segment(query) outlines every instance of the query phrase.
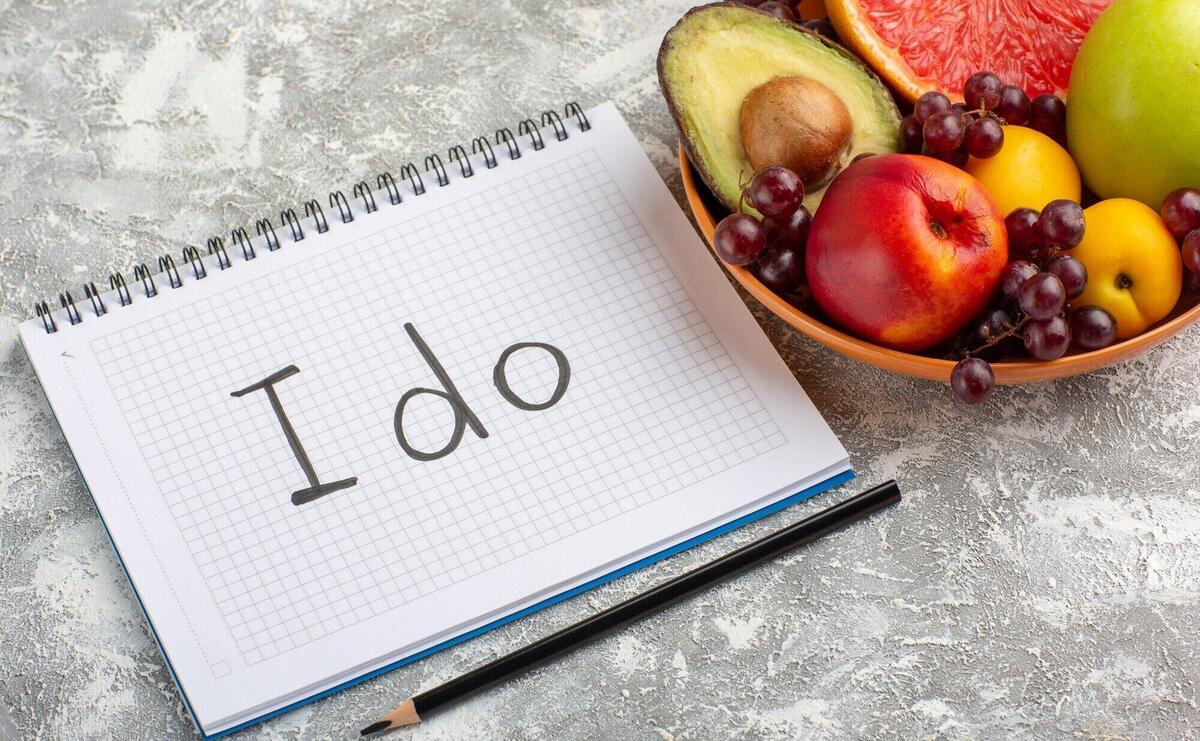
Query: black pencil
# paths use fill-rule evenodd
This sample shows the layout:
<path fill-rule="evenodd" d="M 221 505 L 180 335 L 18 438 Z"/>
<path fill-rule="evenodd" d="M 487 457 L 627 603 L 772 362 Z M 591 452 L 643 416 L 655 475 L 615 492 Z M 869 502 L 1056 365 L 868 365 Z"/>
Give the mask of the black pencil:
<path fill-rule="evenodd" d="M 417 724 L 428 713 L 593 639 L 608 631 L 676 602 L 682 598 L 798 546 L 815 540 L 900 500 L 900 491 L 895 481 L 890 481 L 826 509 L 793 525 L 756 541 L 667 582 L 441 685 L 412 697 L 360 731 L 362 736 L 394 728 Z"/>

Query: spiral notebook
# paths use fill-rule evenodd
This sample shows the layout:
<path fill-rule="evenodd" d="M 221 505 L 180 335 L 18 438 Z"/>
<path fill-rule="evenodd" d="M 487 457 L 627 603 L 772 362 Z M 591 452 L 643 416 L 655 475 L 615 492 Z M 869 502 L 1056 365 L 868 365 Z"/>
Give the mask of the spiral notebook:
<path fill-rule="evenodd" d="M 756 324 L 672 198 L 614 105 L 583 111 L 575 104 L 448 151 L 296 208 L 181 253 L 63 294 L 20 328 L 20 336 L 197 728 L 208 737 L 226 733 L 435 651 L 673 553 L 850 478 L 847 455 Z"/>

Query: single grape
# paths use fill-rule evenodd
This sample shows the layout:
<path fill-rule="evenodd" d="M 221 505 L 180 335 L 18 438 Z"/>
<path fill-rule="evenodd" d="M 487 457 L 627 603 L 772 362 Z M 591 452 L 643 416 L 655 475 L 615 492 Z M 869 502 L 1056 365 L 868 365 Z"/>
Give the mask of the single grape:
<path fill-rule="evenodd" d="M 1084 236 L 1085 228 L 1085 220 L 1082 207 L 1078 203 L 1065 199 L 1057 199 L 1050 202 L 1043 208 L 1037 224 L 1038 234 L 1042 243 L 1070 248 L 1077 246 Z"/>
<path fill-rule="evenodd" d="M 967 164 L 969 157 L 966 151 L 963 147 L 947 152 L 933 151 L 927 144 L 921 149 L 921 154 L 947 163 L 955 167 L 962 168 Z"/>
<path fill-rule="evenodd" d="M 963 89 L 964 101 L 969 108 L 991 110 L 995 109 L 1001 101 L 1002 80 L 995 74 L 989 71 L 983 71 L 972 74 L 965 83 Z"/>
<path fill-rule="evenodd" d="M 979 404 L 988 398 L 994 389 L 995 381 L 993 370 L 988 362 L 980 358 L 971 357 L 961 360 L 955 366 L 951 374 L 951 385 L 953 393 L 958 400 L 969 405 Z"/>
<path fill-rule="evenodd" d="M 768 249 L 773 249 L 781 247 L 803 248 L 807 240 L 812 221 L 812 215 L 806 207 L 801 206 L 790 215 L 780 219 L 767 218 L 762 222 L 766 232 Z"/>
<path fill-rule="evenodd" d="M 1200 229 L 1200 191 L 1189 188 L 1181 188 L 1172 192 L 1164 199 L 1160 214 L 1165 224 L 1177 240 L 1182 240 L 1191 232 L 1196 229 Z"/>
<path fill-rule="evenodd" d="M 1015 323 L 1010 313 L 1001 308 L 994 308 L 985 313 L 978 326 L 976 332 L 977 338 L 984 344 L 990 344 L 996 342 L 1014 327 Z"/>
<path fill-rule="evenodd" d="M 909 115 L 902 120 L 900 130 L 901 145 L 904 152 L 915 154 L 920 152 L 923 144 L 923 122 L 914 115 Z"/>
<path fill-rule="evenodd" d="M 1188 270 L 1194 274 L 1200 274 L 1200 227 L 1190 232 L 1184 239 L 1182 246 L 1182 251 L 1184 263 Z"/>
<path fill-rule="evenodd" d="M 965 127 L 962 117 L 954 111 L 934 114 L 925 121 L 923 131 L 925 146 L 933 151 L 942 152 L 950 152 L 958 148 L 962 145 L 965 133 Z"/>
<path fill-rule="evenodd" d="M 772 166 L 763 169 L 755 175 L 749 187 L 748 192 L 751 204 L 766 217 L 779 218 L 788 216 L 800 207 L 805 194 L 803 183 L 797 174 L 791 170 L 780 166 Z"/>
<path fill-rule="evenodd" d="M 967 126 L 965 134 L 966 149 L 971 156 L 982 159 L 993 157 L 1001 150 L 1004 140 L 1004 134 L 1003 127 L 993 119 L 984 117 L 974 120 Z"/>
<path fill-rule="evenodd" d="M 1017 339 L 1011 331 L 1015 326 L 1015 321 L 1010 313 L 1002 308 L 993 308 L 985 313 L 976 326 L 971 340 L 978 346 L 971 353 L 988 361 L 1001 359 Z"/>
<path fill-rule="evenodd" d="M 1115 341 L 1117 333 L 1117 324 L 1111 314 L 1104 309 L 1096 306 L 1084 306 L 1073 309 L 1070 314 L 1070 328 L 1073 341 L 1081 348 L 1088 350 L 1094 350 L 1101 349 L 1110 345 Z"/>
<path fill-rule="evenodd" d="M 714 248 L 720 258 L 729 264 L 741 266 L 749 265 L 759 259 L 765 247 L 767 239 L 766 230 L 758 220 L 747 214 L 733 214 L 722 219 L 716 227 L 714 238 Z"/>
<path fill-rule="evenodd" d="M 1024 342 L 1026 350 L 1033 358 L 1045 361 L 1058 359 L 1065 354 L 1071 343 L 1071 329 L 1067 320 L 1060 316 L 1055 316 L 1042 320 L 1031 320 L 1026 323 L 1024 330 Z"/>
<path fill-rule="evenodd" d="M 1028 125 L 1054 139 L 1061 142 L 1065 136 L 1066 106 L 1063 100 L 1052 94 L 1041 94 L 1031 102 Z"/>
<path fill-rule="evenodd" d="M 782 20 L 792 21 L 796 21 L 797 17 L 793 9 L 785 3 L 777 0 L 768 0 L 757 6 L 758 9 Z"/>
<path fill-rule="evenodd" d="M 949 98 L 941 92 L 931 91 L 924 94 L 919 98 L 914 107 L 914 115 L 923 125 L 933 114 L 949 112 L 952 108 L 952 104 Z"/>
<path fill-rule="evenodd" d="M 1033 263 L 1023 260 L 1017 260 L 1007 264 L 1002 271 L 1000 280 L 1001 294 L 1014 301 L 1018 301 L 1021 287 L 1030 279 L 1039 273 L 1038 267 Z"/>
<path fill-rule="evenodd" d="M 1086 286 L 1088 277 L 1087 269 L 1083 262 L 1070 255 L 1060 254 L 1049 261 L 1046 270 L 1059 278 L 1066 292 L 1066 297 L 1068 301 L 1078 298 L 1083 292 Z"/>
<path fill-rule="evenodd" d="M 1023 313 L 1036 320 L 1047 320 L 1057 315 L 1063 310 L 1066 300 L 1066 290 L 1061 281 L 1056 275 L 1046 272 L 1039 272 L 1024 282 L 1018 291 L 1018 303 Z"/>
<path fill-rule="evenodd" d="M 1031 254 L 1037 244 L 1039 239 L 1036 226 L 1039 217 L 1039 213 L 1030 208 L 1023 207 L 1014 210 L 1005 218 L 1005 224 L 1011 250 L 1020 254 Z"/>
<path fill-rule="evenodd" d="M 1065 122 L 1066 106 L 1063 100 L 1054 94 L 1045 93 L 1038 96 L 1031 101 L 1030 114 L 1031 119 L 1043 119 Z"/>
<path fill-rule="evenodd" d="M 1024 125 L 1029 119 L 1031 103 L 1026 93 L 1020 88 L 1010 85 L 1006 85 L 1001 88 L 1000 101 L 994 111 L 1003 118 L 1008 125 Z"/>
<path fill-rule="evenodd" d="M 838 41 L 836 30 L 832 24 L 824 18 L 805 21 L 802 25 L 806 28 L 815 33 L 828 39 Z"/>
<path fill-rule="evenodd" d="M 803 248 L 781 247 L 768 250 L 760 257 L 757 267 L 757 274 L 761 282 L 776 293 L 788 293 L 794 291 L 802 284 L 805 272 L 805 258 Z"/>
<path fill-rule="evenodd" d="M 1200 273 L 1194 273 L 1190 271 L 1184 271 L 1184 276 L 1183 287 L 1186 292 L 1200 295 Z"/>

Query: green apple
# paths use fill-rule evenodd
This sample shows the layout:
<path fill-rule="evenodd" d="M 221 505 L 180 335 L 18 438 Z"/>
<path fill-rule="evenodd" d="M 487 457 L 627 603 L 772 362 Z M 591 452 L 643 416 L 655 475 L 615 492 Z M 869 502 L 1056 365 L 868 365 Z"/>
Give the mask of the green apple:
<path fill-rule="evenodd" d="M 1080 49 L 1070 77 L 1067 127 L 1069 147 L 1089 188 L 1102 198 L 1129 197 L 1143 202 L 1157 210 L 1167 193 L 1179 187 L 1200 188 L 1200 0 L 1116 0 L 1094 23 Z"/>

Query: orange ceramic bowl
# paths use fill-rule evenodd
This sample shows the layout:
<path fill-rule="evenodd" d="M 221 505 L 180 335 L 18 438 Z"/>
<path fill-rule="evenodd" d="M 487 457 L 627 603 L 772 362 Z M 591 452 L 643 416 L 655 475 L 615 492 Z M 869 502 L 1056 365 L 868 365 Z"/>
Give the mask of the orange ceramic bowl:
<path fill-rule="evenodd" d="M 941 382 L 948 382 L 955 361 L 946 360 L 893 350 L 851 336 L 792 305 L 766 287 L 746 268 L 724 265 L 742 286 L 770 311 L 808 337 L 847 356 L 893 372 Z M 1138 356 L 1172 337 L 1200 318 L 1200 303 L 1195 296 L 1185 296 L 1169 317 L 1142 334 L 1098 351 L 1070 354 L 1056 361 L 1042 362 L 1019 360 L 992 363 L 998 384 L 1015 384 L 1050 380 L 1087 373 Z M 679 147 L 679 159 L 684 186 L 691 209 L 711 248 L 716 222 L 724 212 L 691 167 L 684 146 Z"/>

